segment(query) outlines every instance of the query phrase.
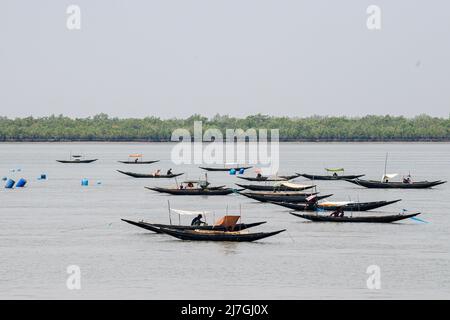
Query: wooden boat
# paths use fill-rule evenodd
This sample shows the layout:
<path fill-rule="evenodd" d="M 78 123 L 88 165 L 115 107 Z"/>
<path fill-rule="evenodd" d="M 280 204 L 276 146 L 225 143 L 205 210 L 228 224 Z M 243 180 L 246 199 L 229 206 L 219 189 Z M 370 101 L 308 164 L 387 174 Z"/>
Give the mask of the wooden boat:
<path fill-rule="evenodd" d="M 184 189 L 174 188 L 152 187 L 144 187 L 147 189 L 155 191 L 162 193 L 166 193 L 174 195 L 227 195 L 235 192 L 236 190 L 230 188 L 226 188 L 223 186 L 216 187 L 194 188 L 188 188 Z"/>
<path fill-rule="evenodd" d="M 357 178 L 353 179 L 345 179 L 345 180 L 354 184 L 368 188 L 389 189 L 387 188 L 406 189 L 424 189 L 429 188 L 446 183 L 446 181 L 439 180 L 433 181 L 419 181 L 415 182 L 411 180 L 411 175 L 409 174 L 403 177 L 402 181 L 389 181 L 399 175 L 396 173 L 387 174 L 387 166 L 388 154 L 386 153 L 385 163 L 384 168 L 384 173 L 380 181 L 372 180 L 365 180 Z"/>
<path fill-rule="evenodd" d="M 83 159 L 83 157 L 82 155 L 74 154 L 76 155 L 70 154 L 69 159 L 70 160 L 56 160 L 57 162 L 62 163 L 68 164 L 71 163 L 76 163 L 78 164 L 83 163 L 85 164 L 94 162 L 98 160 L 99 159 Z"/>
<path fill-rule="evenodd" d="M 299 174 L 299 175 L 311 180 L 338 180 L 355 179 L 364 176 L 364 174 L 356 175 L 342 175 L 338 176 L 328 175 L 319 175 L 303 174 Z"/>
<path fill-rule="evenodd" d="M 176 230 L 209 230 L 224 231 L 228 231 L 229 229 L 228 227 L 220 225 L 202 225 L 198 226 L 184 225 L 176 225 L 158 224 L 154 224 L 141 221 L 140 222 L 124 219 L 120 219 L 123 221 L 141 228 L 152 231 L 158 233 L 163 233 L 159 228 L 168 228 Z M 258 226 L 267 222 L 263 221 L 262 222 L 248 223 L 249 224 L 241 223 L 236 223 L 231 230 L 234 231 L 239 231 Z"/>
<path fill-rule="evenodd" d="M 294 179 L 300 176 L 299 174 L 296 174 L 292 175 L 284 175 L 271 177 L 267 176 L 255 177 L 248 177 L 238 176 L 237 178 L 249 181 L 264 182 L 274 182 L 287 181 L 293 179 Z"/>
<path fill-rule="evenodd" d="M 70 160 L 55 160 L 58 162 L 66 164 L 70 163 L 74 163 L 78 164 L 85 163 L 85 164 L 94 162 L 98 160 L 99 159 L 87 159 L 85 160 L 77 158 L 76 159 Z"/>
<path fill-rule="evenodd" d="M 414 217 L 421 213 L 405 214 L 390 215 L 380 216 L 364 216 L 352 217 L 347 216 L 341 217 L 327 216 L 315 214 L 300 214 L 293 212 L 291 212 L 292 215 L 305 219 L 316 222 L 345 222 L 368 223 L 389 223 L 398 221 Z"/>
<path fill-rule="evenodd" d="M 252 168 L 252 166 L 244 166 L 226 167 L 201 167 L 200 165 L 199 169 L 200 168 L 207 171 L 229 171 L 233 169 L 236 171 L 245 170 Z"/>
<path fill-rule="evenodd" d="M 366 211 L 375 209 L 395 203 L 401 201 L 401 199 L 396 199 L 398 200 L 386 201 L 362 202 L 334 202 L 316 203 L 318 204 L 310 203 L 298 203 L 276 202 L 271 202 L 271 203 L 291 209 L 298 211 L 315 211 L 319 210 L 330 211 L 334 211 L 341 208 L 345 211 Z"/>
<path fill-rule="evenodd" d="M 291 186 L 291 184 L 287 184 L 282 182 L 281 184 L 269 185 L 241 184 L 236 183 L 236 185 L 240 187 L 248 190 L 257 191 L 300 191 L 314 188 L 316 186 L 314 185 L 299 185 Z"/>
<path fill-rule="evenodd" d="M 178 230 L 167 228 L 160 227 L 160 231 L 169 235 L 182 240 L 201 241 L 221 241 L 244 242 L 249 242 L 258 240 L 273 236 L 282 232 L 286 230 L 285 229 L 272 232 L 245 233 L 237 232 L 228 232 L 209 230 Z"/>
<path fill-rule="evenodd" d="M 155 163 L 161 161 L 159 160 L 142 161 L 119 161 L 121 160 L 117 161 L 124 164 L 150 164 Z"/>
<path fill-rule="evenodd" d="M 151 164 L 157 162 L 159 162 L 159 160 L 157 160 L 143 161 L 143 155 L 141 154 L 130 154 L 128 157 L 129 159 L 125 161 L 117 161 L 124 164 Z M 134 160 L 131 160 L 132 159 Z"/>
<path fill-rule="evenodd" d="M 237 192 L 240 194 L 247 197 L 258 201 L 265 202 L 288 202 L 295 203 L 308 202 L 307 198 L 313 195 L 317 195 L 319 193 L 286 193 L 280 192 L 266 193 L 244 192 Z M 332 194 L 327 194 L 329 195 L 317 196 L 316 199 L 319 200 L 332 196 Z"/>
<path fill-rule="evenodd" d="M 166 175 L 162 174 L 158 175 L 152 174 L 143 174 L 139 173 L 127 172 L 119 170 L 117 170 L 118 172 L 123 174 L 129 176 L 136 178 L 174 178 L 182 175 L 185 173 L 181 173 Z"/>
<path fill-rule="evenodd" d="M 438 180 L 436 181 L 429 181 L 407 182 L 389 182 L 372 180 L 352 179 L 345 179 L 345 180 L 354 184 L 368 188 L 385 188 L 408 189 L 422 189 L 429 188 L 446 183 L 447 181 Z"/>

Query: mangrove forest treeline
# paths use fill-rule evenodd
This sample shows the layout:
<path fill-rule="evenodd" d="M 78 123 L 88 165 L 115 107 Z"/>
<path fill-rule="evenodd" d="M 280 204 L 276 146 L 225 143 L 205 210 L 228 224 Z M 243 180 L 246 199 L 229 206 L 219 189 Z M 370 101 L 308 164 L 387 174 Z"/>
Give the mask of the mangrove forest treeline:
<path fill-rule="evenodd" d="M 248 116 L 244 118 L 237 118 L 224 115 L 217 115 L 211 118 L 196 115 L 183 119 L 161 119 L 157 117 L 133 118 L 126 119 L 110 117 L 105 114 L 99 114 L 92 117 L 84 118 L 72 118 L 61 115 L 36 118 L 32 117 L 10 119 L 6 117 L 0 117 L 0 141 L 170 141 L 172 132 L 178 128 L 183 128 L 193 131 L 194 121 L 202 121 L 204 130 L 211 128 L 221 129 L 224 133 L 226 129 L 241 129 L 246 130 L 250 128 L 279 129 L 280 140 L 285 141 L 450 141 L 450 118 L 440 118 L 422 115 L 411 118 L 399 116 L 387 116 L 370 115 L 362 117 L 345 117 L 315 116 L 302 118 L 269 116 L 260 114 Z"/>

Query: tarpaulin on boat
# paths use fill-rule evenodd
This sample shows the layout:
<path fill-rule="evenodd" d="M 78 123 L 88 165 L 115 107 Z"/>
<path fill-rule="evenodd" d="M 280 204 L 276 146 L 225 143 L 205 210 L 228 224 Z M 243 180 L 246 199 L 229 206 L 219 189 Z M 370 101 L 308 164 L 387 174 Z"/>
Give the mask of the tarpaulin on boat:
<path fill-rule="evenodd" d="M 310 185 L 305 185 L 297 184 L 289 182 L 279 182 L 274 184 L 276 186 L 283 186 L 294 189 L 303 189 L 307 187 L 310 187 Z"/>
<path fill-rule="evenodd" d="M 240 216 L 236 216 L 226 215 L 218 220 L 215 224 L 217 226 L 222 226 L 226 228 L 234 227 L 240 218 Z"/>
<path fill-rule="evenodd" d="M 193 215 L 206 214 L 210 212 L 206 211 L 189 211 L 185 210 L 173 209 L 171 208 L 170 210 L 175 213 L 179 214 L 180 215 Z"/>
<path fill-rule="evenodd" d="M 393 174 L 387 174 L 383 175 L 381 181 L 383 181 L 387 179 L 391 179 L 399 175 L 396 173 Z"/>
<path fill-rule="evenodd" d="M 142 154 L 130 154 L 129 157 L 132 158 L 139 158 L 143 156 Z"/>
<path fill-rule="evenodd" d="M 326 171 L 331 172 L 343 172 L 344 170 L 344 168 L 325 168 Z"/>
<path fill-rule="evenodd" d="M 330 206 L 334 207 L 335 206 L 344 206 L 355 202 L 349 201 L 340 201 L 338 202 L 322 202 L 320 205 L 324 207 Z"/>

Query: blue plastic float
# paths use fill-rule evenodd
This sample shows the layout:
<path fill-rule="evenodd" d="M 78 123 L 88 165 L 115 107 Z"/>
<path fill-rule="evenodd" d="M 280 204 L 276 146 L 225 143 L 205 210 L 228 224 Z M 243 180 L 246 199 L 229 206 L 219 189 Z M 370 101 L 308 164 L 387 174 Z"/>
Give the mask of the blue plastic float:
<path fill-rule="evenodd" d="M 5 185 L 5 188 L 10 189 L 12 189 L 14 187 L 15 183 L 15 181 L 11 179 L 8 179 Z"/>
<path fill-rule="evenodd" d="M 16 188 L 21 188 L 25 186 L 27 182 L 27 180 L 23 178 L 21 178 L 16 184 Z"/>

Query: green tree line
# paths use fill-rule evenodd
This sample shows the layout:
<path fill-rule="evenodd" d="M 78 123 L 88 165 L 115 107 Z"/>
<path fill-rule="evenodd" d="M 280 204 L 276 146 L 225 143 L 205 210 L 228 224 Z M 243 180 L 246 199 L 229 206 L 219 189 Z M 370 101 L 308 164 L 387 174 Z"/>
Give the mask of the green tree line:
<path fill-rule="evenodd" d="M 422 115 L 411 118 L 399 116 L 382 116 L 370 115 L 362 117 L 345 117 L 315 116 L 302 118 L 269 116 L 260 114 L 248 116 L 244 118 L 231 117 L 227 115 L 217 115 L 211 118 L 196 115 L 183 119 L 161 119 L 157 117 L 133 118 L 122 119 L 111 117 L 105 114 L 99 114 L 92 117 L 84 118 L 71 118 L 62 115 L 36 118 L 32 117 L 10 119 L 6 117 L 0 117 L 0 141 L 170 141 L 172 132 L 176 129 L 183 128 L 193 131 L 194 121 L 203 121 L 203 130 L 211 128 L 221 129 L 223 133 L 227 129 L 279 129 L 280 140 L 285 141 L 450 141 L 450 119 L 433 117 L 426 115 Z"/>

